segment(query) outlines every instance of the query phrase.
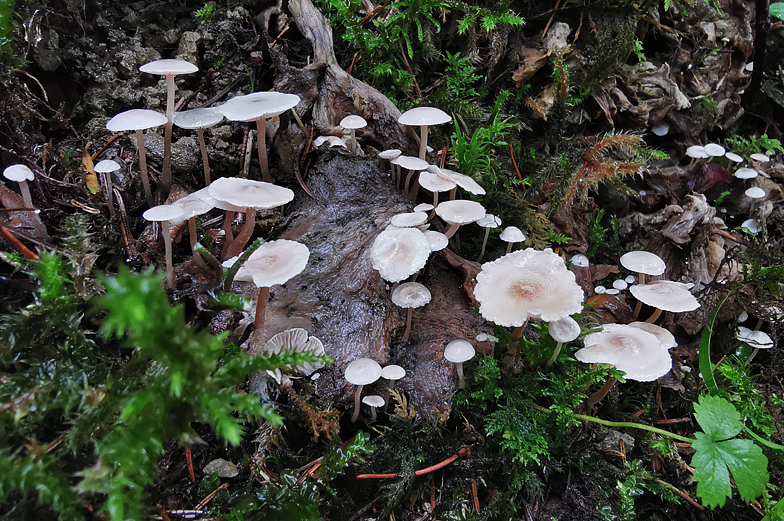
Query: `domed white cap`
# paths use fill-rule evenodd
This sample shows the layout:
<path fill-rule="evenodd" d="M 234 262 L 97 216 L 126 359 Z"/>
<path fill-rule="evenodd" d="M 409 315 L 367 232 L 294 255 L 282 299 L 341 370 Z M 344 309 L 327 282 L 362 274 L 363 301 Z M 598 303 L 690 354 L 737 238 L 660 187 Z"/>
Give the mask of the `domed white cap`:
<path fill-rule="evenodd" d="M 444 358 L 453 363 L 462 363 L 473 358 L 475 354 L 475 350 L 471 343 L 465 340 L 460 339 L 454 340 L 448 343 L 444 351 Z"/>
<path fill-rule="evenodd" d="M 131 109 L 120 113 L 111 118 L 106 124 L 106 128 L 112 132 L 131 131 L 142 130 L 166 124 L 168 120 L 165 114 L 155 111 L 147 109 Z"/>
<path fill-rule="evenodd" d="M 506 242 L 511 243 L 524 242 L 526 239 L 526 237 L 520 229 L 514 226 L 510 226 L 505 228 L 499 236 L 500 239 Z"/>
<path fill-rule="evenodd" d="M 122 167 L 118 163 L 110 159 L 100 161 L 94 165 L 94 171 L 101 173 L 107 173 L 119 170 Z"/>
<path fill-rule="evenodd" d="M 169 221 L 180 217 L 184 214 L 184 210 L 182 208 L 172 205 L 159 205 L 146 210 L 143 214 L 144 219 L 151 221 Z"/>
<path fill-rule="evenodd" d="M 345 373 L 345 377 L 348 382 L 354 385 L 368 385 L 373 383 L 381 377 L 382 368 L 375 360 L 368 358 L 359 358 L 350 363 L 346 368 Z"/>
<path fill-rule="evenodd" d="M 309 258 L 309 251 L 306 245 L 293 241 L 281 239 L 264 243 L 252 253 L 243 266 L 251 276 L 254 283 L 257 287 L 270 287 L 278 284 L 282 284 L 303 271 Z"/>
<path fill-rule="evenodd" d="M 193 73 L 199 70 L 197 66 L 187 61 L 179 59 L 162 59 L 147 63 L 139 67 L 139 70 L 146 73 L 162 75 L 171 74 L 177 75 L 178 74 Z"/>
<path fill-rule="evenodd" d="M 468 224 L 482 218 L 486 213 L 484 207 L 479 203 L 468 200 L 452 200 L 441 203 L 435 210 L 436 214 L 449 224 Z"/>
<path fill-rule="evenodd" d="M 635 272 L 655 276 L 663 274 L 666 269 L 666 265 L 663 259 L 652 253 L 644 251 L 633 251 L 625 254 L 620 257 L 620 262 L 625 268 Z"/>
<path fill-rule="evenodd" d="M 217 107 L 230 121 L 251 121 L 264 116 L 268 118 L 278 115 L 294 107 L 299 103 L 300 99 L 297 95 L 277 92 L 257 92 L 232 98 L 222 105 Z"/>
<path fill-rule="evenodd" d="M 403 113 L 398 120 L 399 124 L 414 126 L 426 126 L 447 123 L 453 120 L 450 115 L 439 109 L 430 107 L 418 107 L 409 110 Z"/>
<path fill-rule="evenodd" d="M 427 214 L 423 212 L 413 212 L 409 213 L 404 213 L 393 215 L 389 222 L 394 226 L 402 228 L 419 226 L 423 224 L 427 221 Z"/>
<path fill-rule="evenodd" d="M 423 170 L 427 168 L 429 164 L 425 161 L 417 157 L 401 155 L 392 160 L 393 163 L 399 165 L 399 166 L 408 170 L 418 171 Z"/>
<path fill-rule="evenodd" d="M 429 243 L 421 231 L 415 228 L 391 228 L 383 231 L 376 238 L 370 250 L 371 262 L 374 269 L 378 270 L 383 279 L 390 282 L 398 282 L 407 278 L 424 267 L 431 252 Z"/>
<path fill-rule="evenodd" d="M 655 380 L 669 372 L 672 367 L 672 359 L 666 347 L 660 342 L 656 336 L 639 328 L 618 324 L 605 324 L 600 332 L 587 335 L 584 340 L 586 347 L 577 351 L 574 357 L 585 363 L 600 363 L 609 364 L 626 373 L 626 377 L 633 380 L 645 382 Z"/>
<path fill-rule="evenodd" d="M 696 298 L 689 292 L 687 284 L 663 280 L 645 284 L 639 284 L 631 286 L 629 290 L 634 297 L 646 304 L 655 307 L 664 311 L 677 312 L 683 312 L 695 310 L 701 306 Z"/>
<path fill-rule="evenodd" d="M 208 128 L 218 124 L 224 119 L 223 113 L 215 107 L 211 108 L 201 108 L 178 112 L 175 112 L 173 116 L 173 123 L 179 127 L 187 129 L 191 129 Z"/>
<path fill-rule="evenodd" d="M 422 232 L 430 245 L 431 251 L 439 251 L 444 249 L 448 246 L 449 238 L 445 234 L 435 231 L 427 230 Z"/>
<path fill-rule="evenodd" d="M 341 120 L 340 125 L 342 128 L 351 130 L 363 128 L 368 125 L 366 120 L 360 116 L 356 115 L 349 115 Z"/>
<path fill-rule="evenodd" d="M 398 365 L 390 364 L 382 368 L 381 376 L 388 380 L 399 380 L 405 377 L 406 373 L 405 369 Z"/>
<path fill-rule="evenodd" d="M 431 301 L 431 294 L 427 287 L 417 282 L 406 282 L 398 286 L 393 292 L 391 296 L 392 302 L 396 305 L 403 308 L 417 308 L 425 305 Z"/>
<path fill-rule="evenodd" d="M 384 398 L 378 395 L 367 395 L 362 398 L 362 403 L 363 403 L 371 407 L 382 407 L 386 404 Z"/>
<path fill-rule="evenodd" d="M 651 129 L 652 133 L 656 135 L 661 137 L 667 135 L 669 131 L 669 125 L 665 123 L 661 123 L 654 125 Z"/>
<path fill-rule="evenodd" d="M 12 165 L 4 169 L 3 175 L 8 179 L 15 182 L 30 181 L 34 180 L 34 174 L 30 168 L 22 164 L 15 164 L 17 165 Z"/>
<path fill-rule="evenodd" d="M 735 335 L 737 339 L 748 344 L 752 347 L 760 349 L 768 349 L 774 347 L 774 342 L 768 334 L 758 330 L 752 330 L 743 326 L 739 326 Z"/>
<path fill-rule="evenodd" d="M 575 339 L 580 335 L 581 329 L 579 324 L 571 317 L 568 316 L 558 320 L 549 322 L 548 326 L 548 330 L 551 337 L 558 342 L 569 342 Z"/>
<path fill-rule="evenodd" d="M 590 263 L 589 259 L 585 255 L 581 254 L 575 254 L 570 260 L 573 265 L 579 267 L 589 267 Z"/>
<path fill-rule="evenodd" d="M 293 200 L 294 192 L 287 188 L 265 182 L 233 177 L 222 177 L 213 182 L 207 188 L 210 195 L 220 201 L 243 208 L 269 209 L 281 206 Z"/>
<path fill-rule="evenodd" d="M 745 179 L 750 179 L 758 177 L 758 173 L 755 169 L 746 167 L 745 168 L 741 168 L 735 171 L 733 174 L 736 178 Z"/>
<path fill-rule="evenodd" d="M 704 146 L 704 151 L 710 156 L 717 157 L 721 157 L 725 155 L 726 149 L 722 146 L 718 144 L 714 143 L 709 143 Z"/>
<path fill-rule="evenodd" d="M 755 199 L 762 198 L 767 195 L 764 189 L 755 186 L 749 188 L 744 192 L 747 197 Z"/>
<path fill-rule="evenodd" d="M 308 334 L 307 330 L 300 328 L 292 328 L 276 334 L 267 341 L 263 349 L 264 353 L 277 354 L 283 349 L 291 350 L 301 353 L 309 353 L 319 356 L 325 354 L 325 350 L 321 341 L 317 338 Z M 305 363 L 296 367 L 296 370 L 308 376 L 325 365 L 322 363 Z"/>

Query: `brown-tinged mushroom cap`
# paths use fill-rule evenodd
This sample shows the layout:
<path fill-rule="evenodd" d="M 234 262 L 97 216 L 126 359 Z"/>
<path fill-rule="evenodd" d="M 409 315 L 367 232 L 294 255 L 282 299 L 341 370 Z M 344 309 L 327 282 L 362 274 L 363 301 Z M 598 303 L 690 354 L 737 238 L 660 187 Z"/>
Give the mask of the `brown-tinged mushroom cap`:
<path fill-rule="evenodd" d="M 391 228 L 383 231 L 376 238 L 370 250 L 371 262 L 374 269 L 378 270 L 382 278 L 389 282 L 398 282 L 407 278 L 424 267 L 431 252 L 430 245 L 422 232 L 415 228 Z"/>
<path fill-rule="evenodd" d="M 403 308 L 417 308 L 425 305 L 431 301 L 431 294 L 427 287 L 417 282 L 406 282 L 398 286 L 393 292 L 391 296 L 392 302 L 396 305 Z"/>
<path fill-rule="evenodd" d="M 278 284 L 282 284 L 303 271 L 309 258 L 309 251 L 306 245 L 293 241 L 281 239 L 264 243 L 252 253 L 243 266 L 251 274 L 254 284 L 258 287 L 270 287 Z"/>
<path fill-rule="evenodd" d="M 453 363 L 463 363 L 473 358 L 475 354 L 475 350 L 472 344 L 466 340 L 458 339 L 459 340 L 454 340 L 448 343 L 444 351 L 444 358 Z"/>
<path fill-rule="evenodd" d="M 106 128 L 113 132 L 144 130 L 150 128 L 160 126 L 168 123 L 165 114 L 153 110 L 145 109 L 132 109 L 120 113 L 111 118 L 106 124 Z"/>
<path fill-rule="evenodd" d="M 437 215 L 446 222 L 452 224 L 467 224 L 481 219 L 486 213 L 484 208 L 481 204 L 474 201 L 466 200 L 454 200 L 441 203 L 435 210 Z"/>
<path fill-rule="evenodd" d="M 636 327 L 618 324 L 605 324 L 600 332 L 589 334 L 584 338 L 586 347 L 579 350 L 574 354 L 576 358 L 585 363 L 600 363 L 609 364 L 626 373 L 626 377 L 633 380 L 645 382 L 655 380 L 665 375 L 672 367 L 672 359 L 666 347 L 662 344 L 655 335 Z"/>
<path fill-rule="evenodd" d="M 677 341 L 670 331 L 660 326 L 646 322 L 635 321 L 627 325 L 632 327 L 636 327 L 655 335 L 665 348 L 669 349 L 678 346 Z"/>
<path fill-rule="evenodd" d="M 202 129 L 211 127 L 221 122 L 224 117 L 223 113 L 216 108 L 202 108 L 183 111 L 174 113 L 173 118 L 173 123 L 179 127 L 187 129 Z"/>
<path fill-rule="evenodd" d="M 474 295 L 480 303 L 480 313 L 486 319 L 499 325 L 520 327 L 530 318 L 538 318 L 548 322 L 558 320 L 581 311 L 584 295 L 572 272 L 567 269 L 563 259 L 548 248 L 542 251 L 529 248 L 505 255 L 494 261 L 483 264 L 482 269 L 478 275 Z"/>
<path fill-rule="evenodd" d="M 638 273 L 655 276 L 663 274 L 666 269 L 666 264 L 660 257 L 652 253 L 644 251 L 633 251 L 625 254 L 620 257 L 620 262 L 625 268 Z"/>
<path fill-rule="evenodd" d="M 208 193 L 216 199 L 244 209 L 248 208 L 267 209 L 278 207 L 292 201 L 295 193 L 290 189 L 269 183 L 241 178 L 223 178 L 216 179 L 208 188 Z"/>
<path fill-rule="evenodd" d="M 354 385 L 359 385 L 363 386 L 371 384 L 378 380 L 381 376 L 382 370 L 381 366 L 374 360 L 369 358 L 359 358 L 348 365 L 345 370 L 345 377 L 348 382 Z"/>
<path fill-rule="evenodd" d="M 263 351 L 267 353 L 276 354 L 280 353 L 282 349 L 292 350 L 299 353 L 310 353 L 320 356 L 325 354 L 325 350 L 321 341 L 317 338 L 308 334 L 307 330 L 300 328 L 292 328 L 276 334 L 266 342 Z M 296 370 L 308 376 L 324 366 L 324 363 L 305 363 L 296 367 Z"/>
<path fill-rule="evenodd" d="M 629 290 L 635 298 L 648 305 L 664 311 L 677 312 L 682 312 L 691 311 L 697 309 L 700 305 L 696 298 L 689 292 L 687 284 L 663 280 L 645 284 L 637 284 L 630 287 Z"/>
<path fill-rule="evenodd" d="M 170 74 L 174 75 L 197 72 L 199 70 L 197 66 L 187 61 L 179 59 L 162 59 L 147 63 L 139 67 L 139 71 L 147 73 L 161 75 L 165 75 Z"/>

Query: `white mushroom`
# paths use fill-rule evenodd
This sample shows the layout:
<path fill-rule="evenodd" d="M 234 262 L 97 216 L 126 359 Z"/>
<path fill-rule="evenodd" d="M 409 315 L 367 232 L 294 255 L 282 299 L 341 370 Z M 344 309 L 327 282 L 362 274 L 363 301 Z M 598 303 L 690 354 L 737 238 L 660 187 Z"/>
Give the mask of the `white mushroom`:
<path fill-rule="evenodd" d="M 419 155 L 420 159 L 424 160 L 426 156 L 427 146 L 428 126 L 438 124 L 449 123 L 452 119 L 449 115 L 437 108 L 425 107 L 418 107 L 409 110 L 403 113 L 398 120 L 400 124 L 412 126 L 420 126 L 421 131 Z"/>
<path fill-rule="evenodd" d="M 444 202 L 435 209 L 436 214 L 449 225 L 444 233 L 449 239 L 453 236 L 461 225 L 477 221 L 483 217 L 486 213 L 484 208 L 481 204 L 474 201 L 466 200 L 453 200 Z"/>
<path fill-rule="evenodd" d="M 3 174 L 6 178 L 19 184 L 22 197 L 27 208 L 34 208 L 32 202 L 31 195 L 27 181 L 34 181 L 34 172 L 26 166 L 21 164 L 17 164 L 5 168 Z"/>
<path fill-rule="evenodd" d="M 360 396 L 364 386 L 374 383 L 381 377 L 382 369 L 380 365 L 374 360 L 369 358 L 359 358 L 350 363 L 345 370 L 345 377 L 348 382 L 357 386 L 354 396 L 354 411 L 351 420 L 354 424 L 358 418 L 360 410 Z"/>
<path fill-rule="evenodd" d="M 487 242 L 489 235 L 491 229 L 500 227 L 502 223 L 500 217 L 495 216 L 492 214 L 485 214 L 485 216 L 475 221 L 478 226 L 485 228 L 485 232 L 479 257 L 477 258 L 477 262 L 480 262 L 484 256 Z"/>
<path fill-rule="evenodd" d="M 415 228 L 393 228 L 385 230 L 378 235 L 370 249 L 372 267 L 377 270 L 382 278 L 389 282 L 398 282 L 404 280 L 424 267 L 431 252 L 430 244 L 421 231 Z"/>
<path fill-rule="evenodd" d="M 522 242 L 526 241 L 526 237 L 520 229 L 514 226 L 509 226 L 503 230 L 499 237 L 503 241 L 508 243 L 506 254 L 510 253 L 512 248 L 515 243 Z"/>
<path fill-rule="evenodd" d="M 191 247 L 194 258 L 201 262 L 201 256 L 195 251 L 195 247 L 198 240 L 195 217 L 206 213 L 212 210 L 214 206 L 210 200 L 214 201 L 213 197 L 205 199 L 203 195 L 195 192 L 179 199 L 171 204 L 183 209 L 183 215 L 176 219 L 170 221 L 172 225 L 177 225 L 188 219 L 188 225 Z"/>
<path fill-rule="evenodd" d="M 422 171 L 419 175 L 418 180 L 420 186 L 433 193 L 433 206 L 438 207 L 438 194 L 441 192 L 447 192 L 455 188 L 457 186 L 451 178 L 443 174 L 430 172 L 431 171 Z"/>
<path fill-rule="evenodd" d="M 691 311 L 697 309 L 700 305 L 696 298 L 689 291 L 689 285 L 672 281 L 661 280 L 645 284 L 637 284 L 630 287 L 629 289 L 633 296 L 643 303 L 657 308 L 647 322 L 652 323 L 658 318 L 662 311 L 679 312 Z"/>
<path fill-rule="evenodd" d="M 348 144 L 348 149 L 355 153 L 357 152 L 358 146 L 355 133 L 357 129 L 363 128 L 367 126 L 367 121 L 359 115 L 349 115 L 342 119 L 340 123 L 340 126 L 345 129 L 350 130 L 350 138 Z"/>
<path fill-rule="evenodd" d="M 581 334 L 581 328 L 578 322 L 571 317 L 568 316 L 558 320 L 549 322 L 548 327 L 548 331 L 550 335 L 557 343 L 556 349 L 546 365 L 549 367 L 554 363 L 558 356 L 562 347 L 563 343 L 575 340 Z"/>
<path fill-rule="evenodd" d="M 173 123 L 179 127 L 187 129 L 194 129 L 196 130 L 202 156 L 202 160 L 204 172 L 205 186 L 210 186 L 210 170 L 208 154 L 204 137 L 204 129 L 215 126 L 223 120 L 224 116 L 217 108 L 199 108 L 175 113 L 173 117 Z"/>
<path fill-rule="evenodd" d="M 380 407 L 383 407 L 386 403 L 384 398 L 378 395 L 368 395 L 362 398 L 362 403 L 368 405 L 371 409 L 371 421 L 375 421 L 377 417 L 376 409 Z"/>
<path fill-rule="evenodd" d="M 174 279 L 172 259 L 172 244 L 169 221 L 181 217 L 185 211 L 182 208 L 171 205 L 158 205 L 147 210 L 142 214 L 146 220 L 151 221 L 161 222 L 161 227 L 165 248 L 165 256 L 167 275 L 167 283 L 169 287 L 174 287 Z"/>
<path fill-rule="evenodd" d="M 753 350 L 747 361 L 750 363 L 756 355 L 760 349 L 768 349 L 773 348 L 775 344 L 770 336 L 765 332 L 758 330 L 752 330 L 743 326 L 738 326 L 735 336 L 736 339 L 746 343 L 753 348 Z"/>
<path fill-rule="evenodd" d="M 114 215 L 112 181 L 111 173 L 120 169 L 121 167 L 118 163 L 110 159 L 99 161 L 94 167 L 95 172 L 101 174 L 106 191 L 106 195 L 111 219 Z"/>
<path fill-rule="evenodd" d="M 317 356 L 321 356 L 325 355 L 325 350 L 323 344 L 317 337 L 309 336 L 307 330 L 300 328 L 291 328 L 276 334 L 267 341 L 263 349 L 264 353 L 277 354 L 283 349 L 291 350 L 300 353 L 309 353 Z M 295 369 L 306 376 L 309 376 L 319 369 L 323 367 L 324 363 L 312 363 L 308 362 L 297 366 Z"/>
<path fill-rule="evenodd" d="M 404 342 L 408 340 L 411 328 L 412 312 L 414 308 L 422 307 L 431 301 L 431 293 L 426 286 L 416 282 L 406 282 L 398 286 L 391 295 L 391 299 L 394 304 L 407 310 L 407 317 L 405 330 L 402 339 Z"/>
<path fill-rule="evenodd" d="M 458 377 L 458 384 L 460 388 L 464 388 L 465 386 L 463 369 L 462 364 L 475 356 L 475 349 L 467 340 L 458 339 L 448 343 L 444 351 L 444 358 L 452 363 L 456 364 L 456 368 Z"/>

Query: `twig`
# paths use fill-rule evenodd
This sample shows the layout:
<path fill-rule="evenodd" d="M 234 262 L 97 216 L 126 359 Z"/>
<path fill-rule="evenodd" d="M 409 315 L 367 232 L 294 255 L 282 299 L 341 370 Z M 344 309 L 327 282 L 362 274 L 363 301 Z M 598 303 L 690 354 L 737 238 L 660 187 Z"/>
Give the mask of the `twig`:
<path fill-rule="evenodd" d="M 14 236 L 6 227 L 0 225 L 0 232 L 2 232 L 2 235 L 29 260 L 39 261 L 39 257 Z"/>
<path fill-rule="evenodd" d="M 190 479 L 192 483 L 195 483 L 195 474 L 192 459 L 192 453 L 190 447 L 185 447 L 185 453 L 186 463 Z"/>
<path fill-rule="evenodd" d="M 401 48 L 401 55 L 404 61 L 407 70 L 412 77 L 417 94 L 417 98 L 422 98 L 422 93 L 419 86 L 415 76 L 414 75 L 405 53 L 406 52 Z"/>
<path fill-rule="evenodd" d="M 700 510 L 704 510 L 704 506 L 701 505 L 694 500 L 686 493 L 680 490 L 666 482 L 660 479 L 656 479 L 657 483 L 662 485 L 668 487 L 670 491 L 678 495 L 688 502 L 693 506 Z"/>
<path fill-rule="evenodd" d="M 519 169 L 515 159 L 514 156 L 512 143 L 509 143 L 508 145 L 511 161 L 517 176 L 520 181 L 523 181 L 520 170 Z"/>
<path fill-rule="evenodd" d="M 229 487 L 229 483 L 223 483 L 223 484 L 206 496 L 193 510 L 200 510 L 210 502 L 215 496 L 219 491 L 225 490 Z"/>
<path fill-rule="evenodd" d="M 458 454 L 453 455 L 446 459 L 436 464 L 424 469 L 417 470 L 414 475 L 418 477 L 432 473 L 447 466 L 462 456 L 466 456 L 470 454 L 470 449 L 467 447 L 459 449 Z M 356 479 L 389 479 L 398 476 L 397 472 L 388 474 L 360 474 L 356 476 Z"/>
<path fill-rule="evenodd" d="M 359 53 L 357 52 L 356 52 L 353 57 L 350 65 L 347 71 L 348 74 L 351 75 L 353 70 L 354 65 L 359 61 L 360 57 Z"/>
<path fill-rule="evenodd" d="M 542 39 L 544 39 L 553 21 L 555 15 L 555 11 L 557 11 L 558 10 L 560 6 L 561 0 L 557 0 L 557 1 L 553 10 L 552 9 L 553 13 L 549 19 L 543 31 L 542 35 Z"/>
<path fill-rule="evenodd" d="M 288 24 L 278 35 L 275 39 L 270 45 L 269 47 L 271 48 L 275 46 L 279 38 L 280 38 L 289 30 L 290 26 Z"/>

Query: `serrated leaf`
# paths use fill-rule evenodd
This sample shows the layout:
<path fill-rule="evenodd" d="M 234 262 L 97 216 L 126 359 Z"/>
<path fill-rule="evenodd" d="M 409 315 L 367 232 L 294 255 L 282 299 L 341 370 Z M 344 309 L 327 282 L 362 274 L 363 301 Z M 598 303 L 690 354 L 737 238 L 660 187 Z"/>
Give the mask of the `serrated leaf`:
<path fill-rule="evenodd" d="M 731 497 L 730 474 L 734 478 L 739 493 L 744 500 L 751 501 L 763 493 L 769 478 L 767 470 L 768 461 L 760 447 L 750 440 L 730 439 L 738 434 L 743 428 L 738 411 L 728 400 L 719 397 L 703 396 L 694 407 L 697 421 L 704 432 L 698 432 L 693 447 L 696 451 L 691 464 L 695 468 L 694 479 L 698 482 L 697 493 L 707 507 L 723 506 L 727 498 Z"/>

